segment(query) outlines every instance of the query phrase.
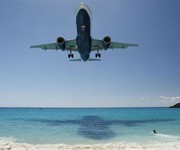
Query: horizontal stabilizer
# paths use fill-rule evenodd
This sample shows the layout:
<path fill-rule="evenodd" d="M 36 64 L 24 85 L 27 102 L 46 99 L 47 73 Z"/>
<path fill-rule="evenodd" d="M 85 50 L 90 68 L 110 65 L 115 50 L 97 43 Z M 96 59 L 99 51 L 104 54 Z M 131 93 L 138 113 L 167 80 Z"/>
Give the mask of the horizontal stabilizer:
<path fill-rule="evenodd" d="M 80 59 L 70 59 L 72 60 L 68 60 L 71 61 L 83 61 Z"/>
<path fill-rule="evenodd" d="M 89 58 L 88 61 L 101 61 L 101 59 L 99 59 Z M 71 59 L 68 61 L 82 61 L 82 59 Z"/>
<path fill-rule="evenodd" d="M 91 58 L 87 61 L 101 61 L 101 59 L 95 59 Z"/>

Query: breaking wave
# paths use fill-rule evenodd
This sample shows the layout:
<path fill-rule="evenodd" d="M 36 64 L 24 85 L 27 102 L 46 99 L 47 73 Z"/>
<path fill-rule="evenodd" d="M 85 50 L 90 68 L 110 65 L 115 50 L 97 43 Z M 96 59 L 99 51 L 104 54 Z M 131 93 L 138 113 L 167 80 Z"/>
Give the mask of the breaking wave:
<path fill-rule="evenodd" d="M 162 139 L 173 140 L 178 140 L 179 139 L 180 141 L 180 137 L 178 136 L 171 135 L 165 134 L 158 134 L 160 133 L 156 134 L 156 137 L 158 137 Z"/>
<path fill-rule="evenodd" d="M 148 143 L 144 144 L 130 143 L 125 142 L 115 143 L 102 144 L 86 145 L 74 145 L 58 144 L 46 145 L 48 144 L 39 145 L 35 145 L 24 143 L 18 143 L 12 138 L 0 138 L 0 150 L 40 150 L 62 150 L 66 149 L 81 150 L 91 149 L 96 150 L 112 150 L 116 149 L 127 150 L 140 150 L 138 149 L 155 150 L 159 149 L 168 150 L 179 150 L 180 148 L 180 141 L 178 142 L 168 142 Z M 171 138 L 173 137 L 174 139 L 174 136 L 164 135 L 165 134 L 161 134 L 157 136 L 159 136 Z"/>

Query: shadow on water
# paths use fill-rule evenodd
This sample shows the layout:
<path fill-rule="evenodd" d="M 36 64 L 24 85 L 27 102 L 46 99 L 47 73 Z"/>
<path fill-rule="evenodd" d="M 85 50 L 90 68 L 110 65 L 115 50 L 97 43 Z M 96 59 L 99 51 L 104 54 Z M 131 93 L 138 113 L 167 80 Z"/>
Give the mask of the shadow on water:
<path fill-rule="evenodd" d="M 39 119 L 35 119 L 25 120 L 28 121 L 33 121 L 38 122 L 45 123 L 51 126 L 55 126 L 74 125 L 79 125 L 79 127 L 77 133 L 77 134 L 89 139 L 100 140 L 108 139 L 112 138 L 116 136 L 115 132 L 110 129 L 110 126 L 113 125 L 122 125 L 130 127 L 133 127 L 138 126 L 145 123 L 156 123 L 161 122 L 174 121 L 174 119 L 160 119 L 142 120 L 106 120 L 99 116 L 85 116 L 80 119 L 76 120 L 53 120 Z"/>
<path fill-rule="evenodd" d="M 84 116 L 81 121 L 80 127 L 77 133 L 78 134 L 84 137 L 89 139 L 93 139 L 97 140 L 113 138 L 115 135 L 115 133 L 111 130 L 109 126 L 109 122 L 98 116 Z"/>

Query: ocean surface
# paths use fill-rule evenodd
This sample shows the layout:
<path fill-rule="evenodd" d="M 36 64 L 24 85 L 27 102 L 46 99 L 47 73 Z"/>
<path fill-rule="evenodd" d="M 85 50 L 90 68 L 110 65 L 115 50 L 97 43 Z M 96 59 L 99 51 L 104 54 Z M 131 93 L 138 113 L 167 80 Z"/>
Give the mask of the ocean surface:
<path fill-rule="evenodd" d="M 64 144 L 69 146 L 74 145 L 92 145 L 105 144 L 103 145 L 111 144 L 128 145 L 145 145 L 148 147 L 154 146 L 156 150 L 159 145 L 168 144 L 173 149 L 180 149 L 180 109 L 160 108 L 41 108 L 0 108 L 0 149 L 4 143 L 4 145 L 8 145 L 8 143 L 19 144 L 24 143 L 32 145 L 51 145 Z M 154 128 L 158 134 L 153 134 Z"/>

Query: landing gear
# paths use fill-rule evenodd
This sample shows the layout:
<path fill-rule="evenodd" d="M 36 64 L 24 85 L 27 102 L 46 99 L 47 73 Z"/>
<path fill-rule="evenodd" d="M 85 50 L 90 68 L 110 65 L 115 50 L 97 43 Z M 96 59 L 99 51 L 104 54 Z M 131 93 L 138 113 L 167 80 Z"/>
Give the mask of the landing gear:
<path fill-rule="evenodd" d="M 74 54 L 68 54 L 68 58 L 74 58 Z"/>
<path fill-rule="evenodd" d="M 72 54 L 72 50 L 70 48 L 70 54 L 68 54 L 68 58 L 74 58 L 74 54 Z"/>
<path fill-rule="evenodd" d="M 101 58 L 101 54 L 99 52 L 99 46 L 97 46 L 97 54 L 96 52 L 95 57 L 98 58 L 98 57 Z"/>
<path fill-rule="evenodd" d="M 95 56 L 97 59 L 98 57 L 101 58 L 101 54 L 100 53 L 96 53 Z"/>

